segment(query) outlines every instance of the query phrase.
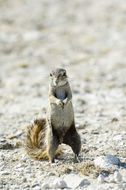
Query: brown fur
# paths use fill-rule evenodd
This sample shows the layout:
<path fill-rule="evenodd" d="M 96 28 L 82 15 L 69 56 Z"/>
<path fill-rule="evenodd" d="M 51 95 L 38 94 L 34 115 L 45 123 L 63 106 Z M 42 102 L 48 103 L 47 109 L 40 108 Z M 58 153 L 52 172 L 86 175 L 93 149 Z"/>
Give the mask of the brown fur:
<path fill-rule="evenodd" d="M 41 160 L 49 158 L 50 162 L 54 162 L 55 157 L 59 144 L 64 143 L 70 146 L 75 154 L 75 158 L 77 158 L 81 148 L 81 142 L 80 137 L 77 132 L 75 127 L 74 118 L 74 112 L 72 102 L 72 94 L 70 86 L 67 77 L 66 70 L 62 69 L 57 69 L 50 74 L 51 83 L 50 81 L 49 92 L 49 104 L 48 106 L 46 119 L 38 119 L 34 121 L 34 124 L 29 126 L 27 134 L 26 143 L 26 148 L 27 152 L 32 158 Z"/>
<path fill-rule="evenodd" d="M 27 134 L 25 140 L 25 149 L 27 153 L 32 159 L 41 160 L 48 160 L 48 157 L 47 148 L 45 144 L 45 140 L 46 132 L 45 134 L 46 128 L 46 119 L 44 118 L 42 119 L 38 119 L 34 120 L 34 123 L 28 126 L 27 130 Z M 56 152 L 56 156 L 60 155 L 61 152 L 59 148 Z"/>

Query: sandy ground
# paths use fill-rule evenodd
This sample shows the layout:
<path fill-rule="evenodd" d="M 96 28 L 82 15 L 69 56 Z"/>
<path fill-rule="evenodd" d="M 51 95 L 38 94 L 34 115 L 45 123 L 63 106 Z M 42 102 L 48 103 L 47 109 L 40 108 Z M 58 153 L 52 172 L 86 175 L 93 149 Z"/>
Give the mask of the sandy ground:
<path fill-rule="evenodd" d="M 83 164 L 87 161 L 92 161 L 98 156 L 107 154 L 111 154 L 119 157 L 122 163 L 126 163 L 126 82 L 125 78 L 126 74 L 126 0 L 113 0 L 109 1 L 101 0 L 68 0 L 36 0 L 22 0 L 1 0 L 0 3 L 0 150 L 0 189 L 42 189 L 42 182 L 59 177 L 62 177 L 68 173 L 83 175 L 91 182 L 85 189 L 126 189 L 126 168 L 117 168 L 123 178 L 121 182 L 113 182 L 109 180 L 101 184 L 97 182 L 97 177 L 92 178 L 92 173 L 87 176 L 82 174 L 78 164 L 73 164 L 72 161 L 73 154 L 70 148 L 66 146 L 63 156 L 56 162 L 55 166 L 50 166 L 48 162 L 43 162 L 31 161 L 25 153 L 22 147 L 17 145 L 19 145 L 27 125 L 32 122 L 35 118 L 44 116 L 46 107 L 48 103 L 48 92 L 49 74 L 53 67 L 66 67 L 73 93 L 73 101 L 75 113 L 76 126 L 81 136 L 82 142 L 82 150 L 80 156 Z"/>

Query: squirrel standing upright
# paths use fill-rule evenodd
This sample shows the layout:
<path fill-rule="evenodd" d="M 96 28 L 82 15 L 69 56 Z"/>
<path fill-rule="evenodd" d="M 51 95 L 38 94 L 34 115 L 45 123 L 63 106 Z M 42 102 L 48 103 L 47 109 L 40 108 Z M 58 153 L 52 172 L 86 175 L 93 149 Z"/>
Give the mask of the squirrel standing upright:
<path fill-rule="evenodd" d="M 50 73 L 49 95 L 49 104 L 47 110 L 46 119 L 36 119 L 33 124 L 28 127 L 26 138 L 25 148 L 29 156 L 35 159 L 42 160 L 48 158 L 52 164 L 54 161 L 57 150 L 59 144 L 63 143 L 69 145 L 72 149 L 75 155 L 75 160 L 77 160 L 81 147 L 81 142 L 79 134 L 77 132 L 75 127 L 74 114 L 72 102 L 72 94 L 65 69 L 59 68 Z"/>

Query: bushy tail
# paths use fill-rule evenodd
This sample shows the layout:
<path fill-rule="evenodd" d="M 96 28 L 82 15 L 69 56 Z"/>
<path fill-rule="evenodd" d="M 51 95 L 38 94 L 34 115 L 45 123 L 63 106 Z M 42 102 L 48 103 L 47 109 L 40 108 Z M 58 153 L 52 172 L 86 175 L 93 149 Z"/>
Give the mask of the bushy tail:
<path fill-rule="evenodd" d="M 25 142 L 24 146 L 27 153 L 32 159 L 41 160 L 47 160 L 48 158 L 47 148 L 46 139 L 45 139 L 47 127 L 46 123 L 46 119 L 44 118 L 42 119 L 38 119 L 34 120 L 34 123 L 28 126 L 27 133 L 25 138 Z M 55 157 L 56 156 L 60 155 L 62 151 L 61 150 L 59 147 L 56 152 L 56 153 Z"/>
<path fill-rule="evenodd" d="M 34 120 L 34 123 L 28 126 L 28 128 L 25 140 L 25 149 L 27 153 L 31 158 L 39 160 L 44 160 L 48 159 L 47 148 L 45 144 L 45 136 L 46 124 L 46 120 L 45 118 L 43 119 L 38 119 Z"/>

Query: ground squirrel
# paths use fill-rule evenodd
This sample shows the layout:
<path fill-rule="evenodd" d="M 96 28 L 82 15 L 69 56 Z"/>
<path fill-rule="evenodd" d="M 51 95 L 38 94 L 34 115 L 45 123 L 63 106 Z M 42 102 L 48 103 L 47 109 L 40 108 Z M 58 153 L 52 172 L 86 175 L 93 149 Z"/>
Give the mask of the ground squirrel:
<path fill-rule="evenodd" d="M 74 114 L 72 102 L 72 94 L 65 69 L 59 68 L 50 73 L 49 95 L 49 104 L 47 110 L 46 119 L 38 119 L 34 121 L 34 124 L 30 125 L 28 129 L 26 141 L 26 146 L 25 146 L 28 154 L 33 158 L 38 159 L 43 159 L 47 158 L 51 161 L 49 162 L 54 162 L 55 157 L 57 149 L 59 144 L 63 143 L 69 145 L 72 149 L 75 155 L 75 159 L 76 161 L 81 148 L 81 142 L 80 137 L 76 130 L 75 125 L 74 118 Z"/>

